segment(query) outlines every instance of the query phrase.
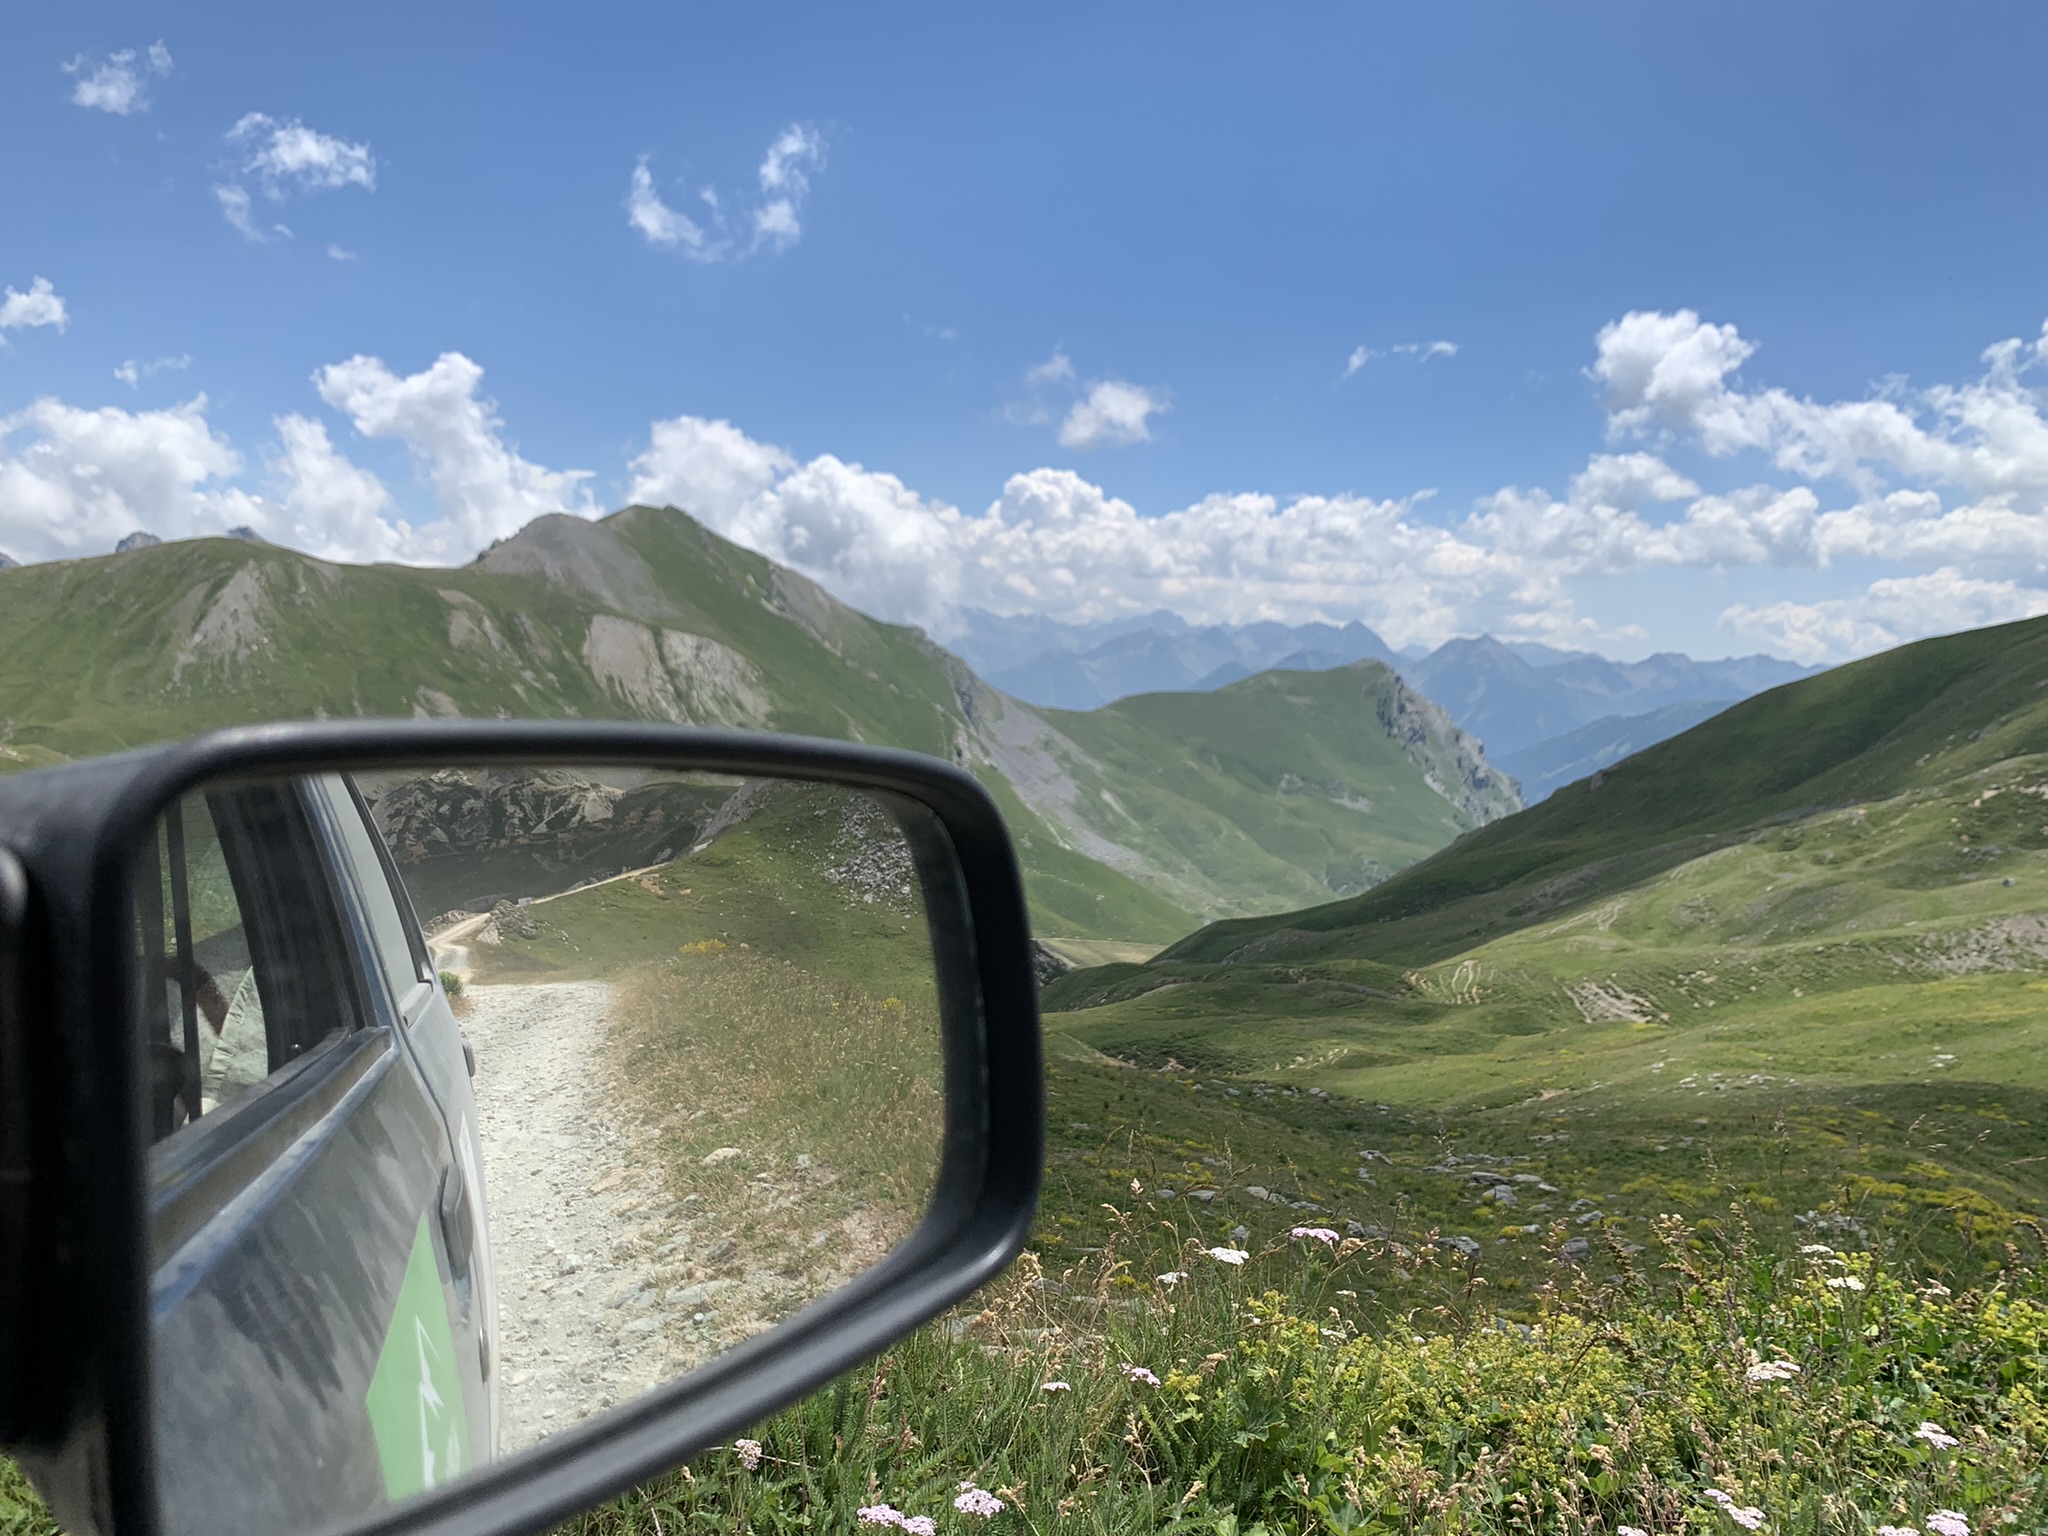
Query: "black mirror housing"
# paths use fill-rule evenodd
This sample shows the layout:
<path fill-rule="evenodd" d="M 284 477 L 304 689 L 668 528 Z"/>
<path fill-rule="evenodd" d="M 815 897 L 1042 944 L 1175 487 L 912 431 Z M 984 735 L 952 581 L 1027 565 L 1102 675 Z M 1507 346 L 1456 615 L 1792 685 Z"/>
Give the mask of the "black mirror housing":
<path fill-rule="evenodd" d="M 351 1536 L 515 1536 L 554 1524 L 708 1448 L 866 1359 L 995 1277 L 1021 1249 L 1035 1208 L 1043 1154 L 1043 1063 L 1023 892 L 1013 850 L 995 804 L 973 777 L 937 760 L 840 742 L 636 724 L 419 722 L 282 725 L 224 731 L 190 741 L 0 780 L 0 1435 L 78 1536 L 157 1536 L 163 1529 L 151 1404 L 148 1086 L 135 1053 L 131 885 L 138 855 L 165 808 L 198 785 L 245 777 L 403 769 L 426 764 L 602 764 L 810 780 L 866 792 L 896 814 L 923 885 L 944 1040 L 945 1109 L 939 1176 L 921 1223 L 883 1262 L 791 1318 L 677 1381 L 501 1463 L 351 1524 Z"/>

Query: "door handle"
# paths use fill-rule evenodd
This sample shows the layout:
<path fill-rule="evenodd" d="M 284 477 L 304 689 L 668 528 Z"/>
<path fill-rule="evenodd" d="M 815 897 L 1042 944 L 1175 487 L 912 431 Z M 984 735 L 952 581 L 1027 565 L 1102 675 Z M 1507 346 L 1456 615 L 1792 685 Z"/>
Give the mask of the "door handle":
<path fill-rule="evenodd" d="M 458 1282 L 466 1281 L 470 1276 L 475 1238 L 474 1216 L 466 1182 L 457 1166 L 444 1169 L 439 1194 L 439 1216 L 451 1277 Z"/>

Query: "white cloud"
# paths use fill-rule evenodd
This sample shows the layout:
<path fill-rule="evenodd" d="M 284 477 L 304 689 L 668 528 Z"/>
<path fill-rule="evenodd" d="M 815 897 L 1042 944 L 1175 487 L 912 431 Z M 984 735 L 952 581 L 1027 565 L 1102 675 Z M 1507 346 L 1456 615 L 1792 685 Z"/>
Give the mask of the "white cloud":
<path fill-rule="evenodd" d="M 274 420 L 280 446 L 271 467 L 287 485 L 282 503 L 291 522 L 291 543 L 311 554 L 339 560 L 404 560 L 414 551 L 410 528 L 395 519 L 392 496 L 376 475 L 351 463 L 334 448 L 323 423 L 302 415 L 288 414 Z"/>
<path fill-rule="evenodd" d="M 1149 417 L 1171 409 L 1165 393 L 1120 380 L 1103 380 L 1090 385 L 1084 398 L 1073 404 L 1060 426 L 1059 443 L 1068 448 L 1087 449 L 1104 446 L 1129 446 L 1151 440 Z"/>
<path fill-rule="evenodd" d="M 353 142 L 309 128 L 300 119 L 275 119 L 261 112 L 246 113 L 225 136 L 242 154 L 227 179 L 211 188 L 229 225 L 252 241 L 264 242 L 274 233 L 290 237 L 289 227 L 273 222 L 267 231 L 257 221 L 247 183 L 252 180 L 270 203 L 282 203 L 290 194 L 352 187 L 375 191 L 377 164 L 368 144 Z"/>
<path fill-rule="evenodd" d="M 810 176 L 824 166 L 824 141 L 813 127 L 792 123 L 772 141 L 758 170 L 760 201 L 742 215 L 741 226 L 747 233 L 744 242 L 734 237 L 719 193 L 708 185 L 696 194 L 707 211 L 702 223 L 665 200 L 653 177 L 649 155 L 641 154 L 630 177 L 625 203 L 629 225 L 652 245 L 707 262 L 739 258 L 764 249 L 780 252 L 799 242 L 802 234 L 802 207 L 810 189 Z"/>
<path fill-rule="evenodd" d="M 51 559 L 106 552 L 114 542 L 141 527 L 168 538 L 220 533 L 243 524 L 265 531 L 269 520 L 263 503 L 230 483 L 243 469 L 242 457 L 206 423 L 204 395 L 165 410 L 133 412 L 113 408 L 81 409 L 47 397 L 0 421 L 0 546 L 21 559 Z"/>
<path fill-rule="evenodd" d="M 164 357 L 140 363 L 132 359 L 125 360 L 111 371 L 115 378 L 136 388 L 142 379 L 167 371 L 181 371 L 190 367 L 193 360 L 188 353 L 173 357 Z"/>
<path fill-rule="evenodd" d="M 1455 357 L 1460 349 L 1456 343 L 1446 340 L 1435 340 L 1426 342 L 1409 342 L 1395 343 L 1383 351 L 1363 345 L 1356 346 L 1348 357 L 1339 382 L 1350 378 L 1372 360 L 1389 355 L 1408 357 L 1422 363 L 1441 357 Z"/>
<path fill-rule="evenodd" d="M 287 190 L 336 189 L 353 185 L 374 192 L 376 184 L 376 162 L 367 143 L 355 143 L 311 129 L 298 119 L 276 120 L 258 111 L 246 114 L 228 131 L 227 140 L 248 149 L 241 168 L 259 181 L 268 197 L 279 200 Z"/>
<path fill-rule="evenodd" d="M 124 116 L 147 111 L 150 104 L 148 85 L 169 75 L 173 61 L 161 39 L 144 50 L 125 49 L 95 60 L 82 53 L 60 67 L 75 80 L 70 100 L 78 106 Z"/>
<path fill-rule="evenodd" d="M 1732 605 L 1720 615 L 1721 626 L 1746 640 L 1801 662 L 1831 662 L 1884 649 L 1918 638 L 2048 614 L 2048 592 L 2010 582 L 1973 579 L 1946 567 L 1918 576 L 1880 579 L 1856 596 L 1808 603 L 1781 602 L 1764 606 Z"/>
<path fill-rule="evenodd" d="M 357 253 L 334 243 L 329 243 L 326 248 L 326 255 L 332 260 L 339 262 L 352 262 L 357 260 Z"/>
<path fill-rule="evenodd" d="M 807 171 L 823 168 L 823 142 L 814 129 L 801 125 L 791 125 L 772 143 L 758 172 L 764 201 L 754 216 L 755 245 L 767 244 L 780 252 L 801 238 L 800 209 L 810 187 Z"/>
<path fill-rule="evenodd" d="M 53 327 L 60 331 L 67 329 L 69 317 L 66 304 L 46 278 L 38 276 L 33 278 L 27 292 L 21 292 L 9 286 L 0 292 L 0 331 L 39 327 Z"/>
<path fill-rule="evenodd" d="M 1072 362 L 1063 350 L 1057 349 L 1046 361 L 1028 369 L 1025 376 L 1027 384 L 1034 386 L 1043 386 L 1074 381 L 1076 375 Z"/>
<path fill-rule="evenodd" d="M 466 561 L 491 542 L 511 534 L 533 518 L 551 512 L 595 515 L 583 485 L 588 472 L 550 470 L 524 459 L 505 442 L 494 404 L 478 395 L 483 369 L 460 353 L 449 352 L 415 375 L 397 375 L 379 359 L 360 355 L 319 370 L 313 380 L 324 402 L 347 415 L 358 433 L 402 442 L 432 487 L 439 515 L 436 521 L 394 536 L 399 557 L 418 564 Z"/>
<path fill-rule="evenodd" d="M 631 174 L 626 202 L 630 224 L 651 244 L 670 249 L 678 249 L 701 260 L 716 260 L 727 249 L 727 242 L 708 240 L 704 229 L 684 214 L 666 204 L 655 187 L 647 155 L 642 155 Z"/>
<path fill-rule="evenodd" d="M 1978 379 L 1912 390 L 1888 383 L 1855 400 L 1817 401 L 1741 385 L 1736 374 L 1755 349 L 1733 329 L 1684 314 L 1626 316 L 1596 338 L 1594 374 L 1607 391 L 1616 437 L 1641 440 L 1596 453 L 1560 488 L 1510 486 L 1441 513 L 1421 496 L 1215 494 L 1152 516 L 1069 470 L 1041 468 L 1011 476 L 979 515 L 926 496 L 897 476 L 828 453 L 806 459 L 721 421 L 687 416 L 655 423 L 625 474 L 632 500 L 681 505 L 726 535 L 798 568 L 869 611 L 944 631 L 963 604 L 1087 621 L 1166 607 L 1196 622 L 1362 618 L 1398 645 L 1482 631 L 1567 642 L 1625 639 L 1578 611 L 1598 582 L 1654 570 L 1805 572 L 1799 601 L 1730 605 L 1720 619 L 1727 632 L 1806 659 L 1836 659 L 1925 633 L 2048 611 L 2048 431 L 2034 371 L 2048 363 L 2048 335 L 1988 347 Z M 266 504 L 238 488 L 241 459 L 204 421 L 204 398 L 167 412 L 83 411 L 47 400 L 0 424 L 0 546 L 32 556 L 102 547 L 138 524 L 172 536 L 242 523 L 336 557 L 458 562 L 543 511 L 593 512 L 581 475 L 529 462 L 510 444 L 475 363 L 453 352 L 411 376 L 361 356 L 319 371 L 318 394 L 364 435 L 405 444 L 433 495 L 430 516 L 408 523 L 382 481 L 354 463 L 313 415 L 279 416 L 276 449 L 261 456 L 280 499 Z M 1140 441 L 1164 400 L 1121 381 L 1088 381 L 1059 350 L 1027 376 L 1041 422 L 1093 411 L 1067 436 L 1085 442 Z"/>

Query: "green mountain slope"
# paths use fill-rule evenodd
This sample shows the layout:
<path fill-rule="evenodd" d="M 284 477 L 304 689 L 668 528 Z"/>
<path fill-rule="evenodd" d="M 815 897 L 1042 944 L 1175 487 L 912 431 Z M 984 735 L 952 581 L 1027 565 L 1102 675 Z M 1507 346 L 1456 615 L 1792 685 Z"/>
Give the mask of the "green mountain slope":
<path fill-rule="evenodd" d="M 432 715 L 638 718 L 792 731 L 897 746 L 953 759 L 984 778 L 1009 819 L 1023 856 L 1036 923 L 1049 935 L 1166 941 L 1205 916 L 1273 909 L 1357 888 L 1365 871 L 1396 868 L 1512 804 L 1468 745 L 1416 700 L 1385 711 L 1414 740 L 1395 750 L 1373 710 L 1396 695 L 1276 694 L 1257 717 L 1265 754 L 1250 770 L 1215 766 L 1158 789 L 1153 769 L 1184 751 L 1176 731 L 1227 740 L 1246 700 L 1220 697 L 1215 721 L 1168 712 L 1148 726 L 1143 711 L 1102 723 L 1035 710 L 997 692 L 917 630 L 869 619 L 796 574 L 719 538 L 675 509 L 630 508 L 600 522 L 546 516 L 460 570 L 337 566 L 282 549 L 222 539 L 168 544 L 104 558 L 18 568 L 0 574 L 0 766 L 25 767 L 265 718 Z M 1327 800 L 1293 794 L 1269 769 L 1292 758 L 1376 809 L 1333 813 Z M 1328 849 L 1305 878 L 1289 858 L 1342 838 L 1348 816 L 1366 856 L 1348 865 Z M 1254 829 L 1241 848 L 1208 854 L 1185 835 L 1192 817 L 1226 844 L 1238 817 Z M 1448 800 L 1427 789 L 1431 772 L 1451 787 Z M 1459 776 L 1493 786 L 1475 795 Z M 1272 785 L 1259 805 L 1258 774 Z"/>
<path fill-rule="evenodd" d="M 1191 1068 L 1247 1095 L 1321 1091 L 1343 1106 L 1370 1148 L 1371 1188 L 1414 1224 L 1469 1236 L 1512 1270 L 1529 1239 L 1560 1220 L 1640 1244 L 1661 1211 L 1712 1219 L 1734 1200 L 1782 1236 L 1873 1233 L 1949 1264 L 1992 1256 L 2048 1211 L 2048 1168 L 2037 1156 L 2048 1088 L 2048 620 L 1916 644 L 1749 701 L 1530 810 L 1476 832 L 1362 897 L 1274 919 L 1216 923 L 1146 964 L 1071 973 L 1046 989 L 1049 1022 L 1076 1045 L 1154 1070 Z"/>
<path fill-rule="evenodd" d="M 1130 697 L 1089 713 L 1047 712 L 1047 719 L 1081 751 L 1069 757 L 1081 805 L 1104 835 L 1142 841 L 1151 864 L 1196 910 L 1257 911 L 1276 896 L 1300 900 L 1363 891 L 1475 825 L 1509 814 L 1520 806 L 1511 781 L 1489 768 L 1475 743 L 1382 663 L 1368 661 L 1325 672 L 1268 672 L 1207 694 L 1167 693 Z"/>
<path fill-rule="evenodd" d="M 1360 897 L 1273 917 L 1212 924 L 1166 952 L 1162 959 L 1207 961 L 1350 956 L 1425 963 L 1635 884 L 1777 821 L 1948 781 L 2003 760 L 2048 748 L 2048 618 L 1922 641 L 1743 701 L 1698 727 L 1647 749 L 1513 817 L 1492 823 Z"/>

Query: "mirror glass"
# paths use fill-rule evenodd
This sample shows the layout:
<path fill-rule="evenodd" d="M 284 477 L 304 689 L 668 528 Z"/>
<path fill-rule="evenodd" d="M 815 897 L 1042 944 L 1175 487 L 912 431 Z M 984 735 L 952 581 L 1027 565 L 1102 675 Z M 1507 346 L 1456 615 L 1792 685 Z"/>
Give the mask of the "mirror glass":
<path fill-rule="evenodd" d="M 933 955 L 910 844 L 888 804 L 828 785 L 618 768 L 450 768 L 215 784 L 164 815 L 135 881 L 139 1032 L 151 1099 L 154 1395 L 163 1509 L 169 1530 L 271 1536 L 337 1526 L 519 1451 L 681 1375 L 872 1267 L 920 1218 L 940 1163 L 943 1071 Z"/>

